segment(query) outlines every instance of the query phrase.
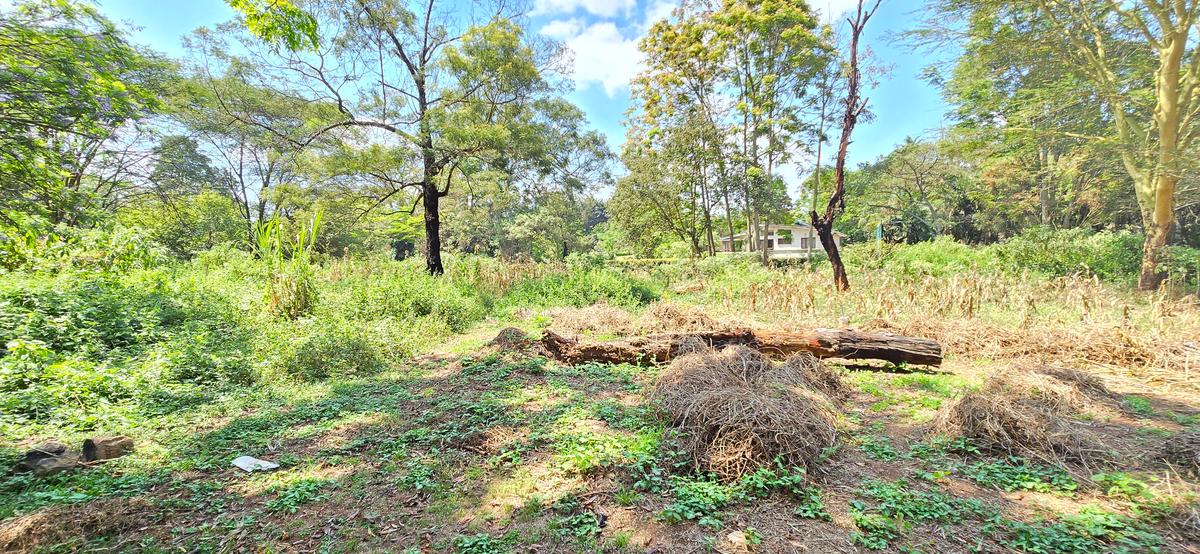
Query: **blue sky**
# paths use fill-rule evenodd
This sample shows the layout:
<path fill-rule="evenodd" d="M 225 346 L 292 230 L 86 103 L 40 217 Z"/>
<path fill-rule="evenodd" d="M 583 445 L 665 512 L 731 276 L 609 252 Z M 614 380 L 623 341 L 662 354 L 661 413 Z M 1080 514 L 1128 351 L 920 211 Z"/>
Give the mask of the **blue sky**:
<path fill-rule="evenodd" d="M 630 104 L 628 81 L 638 72 L 640 60 L 635 44 L 652 22 L 667 15 L 675 3 L 670 0 L 533 0 L 531 16 L 532 30 L 561 40 L 574 51 L 576 87 L 570 98 L 586 112 L 593 126 L 605 133 L 615 150 L 624 142 L 623 117 Z M 937 90 L 922 81 L 918 76 L 929 60 L 890 39 L 895 34 L 913 27 L 920 16 L 921 0 L 884 0 L 879 12 L 868 26 L 866 40 L 879 60 L 893 69 L 869 95 L 875 119 L 858 127 L 850 155 L 851 163 L 870 161 L 886 153 L 909 136 L 928 136 L 943 125 L 945 106 Z M 211 26 L 232 18 L 234 12 L 221 0 L 100 0 L 100 10 L 115 20 L 127 22 L 140 29 L 134 32 L 134 40 L 175 57 L 185 56 L 179 39 L 199 26 Z M 839 13 L 851 7 L 855 0 L 809 0 L 822 14 Z"/>

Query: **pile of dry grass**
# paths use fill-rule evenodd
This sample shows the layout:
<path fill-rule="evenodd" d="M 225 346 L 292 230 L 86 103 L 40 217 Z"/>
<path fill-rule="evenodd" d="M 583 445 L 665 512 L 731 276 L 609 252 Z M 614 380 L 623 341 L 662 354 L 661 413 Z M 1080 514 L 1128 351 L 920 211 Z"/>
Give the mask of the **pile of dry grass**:
<path fill-rule="evenodd" d="M 0 552 L 28 552 L 66 543 L 78 546 L 88 539 L 129 530 L 148 523 L 149 503 L 141 499 L 105 499 L 91 502 L 84 505 L 51 507 L 29 514 L 8 519 L 0 523 Z"/>
<path fill-rule="evenodd" d="M 1174 435 L 1164 444 L 1161 458 L 1174 466 L 1182 472 L 1200 477 L 1200 431 L 1184 431 Z"/>
<path fill-rule="evenodd" d="M 584 308 L 556 308 L 548 310 L 546 314 L 551 320 L 551 329 L 563 334 L 576 336 L 603 332 L 619 335 L 627 334 L 635 328 L 633 316 L 627 310 L 604 303 L 598 303 Z"/>
<path fill-rule="evenodd" d="M 725 327 L 699 308 L 671 303 L 659 302 L 650 306 L 639 325 L 639 332 L 648 333 L 696 333 L 721 329 Z"/>
<path fill-rule="evenodd" d="M 520 329 L 511 327 L 500 330 L 496 337 L 490 341 L 480 350 L 480 354 L 495 354 L 524 357 L 533 356 L 545 356 L 546 352 L 541 343 Z"/>
<path fill-rule="evenodd" d="M 983 448 L 1055 462 L 1073 462 L 1088 466 L 1108 458 L 1111 451 L 1088 423 L 1077 418 L 1083 412 L 1100 413 L 1113 411 L 1115 407 L 1112 394 L 1093 376 L 1079 371 L 1059 368 L 1019 369 L 1014 368 L 993 375 L 981 389 L 967 394 L 942 409 L 933 423 L 933 433 L 967 437 Z"/>
<path fill-rule="evenodd" d="M 818 460 L 824 450 L 834 445 L 837 435 L 834 426 L 836 407 L 826 390 L 839 394 L 844 388 L 837 376 L 812 356 L 797 357 L 782 365 L 773 364 L 757 350 L 742 346 L 731 346 L 720 352 L 699 348 L 687 355 L 675 359 L 660 376 L 652 395 L 669 414 L 697 468 L 711 472 L 724 480 L 734 480 L 758 468 L 772 466 L 777 458 L 790 465 L 809 468 Z"/>
<path fill-rule="evenodd" d="M 636 317 L 625 309 L 601 303 L 581 308 L 555 308 L 544 312 L 551 320 L 550 328 L 560 334 L 571 336 L 606 333 L 618 336 L 665 333 L 696 333 L 723 329 L 727 327 L 698 308 L 666 302 L 658 302 L 649 306 L 640 317 Z"/>

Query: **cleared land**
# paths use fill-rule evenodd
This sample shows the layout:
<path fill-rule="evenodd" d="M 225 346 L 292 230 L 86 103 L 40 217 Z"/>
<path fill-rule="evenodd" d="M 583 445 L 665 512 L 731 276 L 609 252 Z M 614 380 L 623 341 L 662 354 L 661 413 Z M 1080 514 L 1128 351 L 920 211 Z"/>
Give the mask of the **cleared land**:
<path fill-rule="evenodd" d="M 49 477 L 9 476 L 0 490 L 0 544 L 8 549 L 189 551 L 632 552 L 856 552 L 868 549 L 910 552 L 1195 552 L 1200 530 L 1196 500 L 1200 422 L 1198 392 L 1200 312 L 1192 299 L 1129 295 L 1086 278 L 1026 279 L 971 274 L 903 279 L 878 272 L 857 275 L 858 289 L 846 295 L 825 294 L 825 276 L 803 270 L 738 272 L 717 275 L 676 274 L 665 279 L 664 299 L 642 307 L 591 306 L 518 309 L 480 322 L 426 353 L 367 377 L 335 377 L 317 382 L 269 381 L 176 410 L 98 425 L 134 437 L 137 453 L 104 465 Z M 673 365 L 563 364 L 548 360 L 537 344 L 500 329 L 515 326 L 535 336 L 547 328 L 566 336 L 603 341 L 660 332 L 693 332 L 728 325 L 784 330 L 834 326 L 893 331 L 941 341 L 947 358 L 940 368 L 831 360 L 792 366 L 750 361 L 735 388 L 753 396 L 743 406 L 762 409 L 728 428 L 775 438 L 767 447 L 787 446 L 774 463 L 696 438 L 720 405 L 706 405 L 668 387 L 693 378 L 721 379 L 738 353 L 698 350 Z M 47 439 L 73 441 L 96 432 L 42 425 L 8 432 L 10 455 Z M 277 461 L 281 470 L 247 475 L 229 465 L 241 453 Z M 321 276 L 333 282 L 344 268 L 333 267 Z M 791 441 L 800 425 L 811 439 Z M 779 408 L 806 406 L 807 413 L 780 412 Z"/>

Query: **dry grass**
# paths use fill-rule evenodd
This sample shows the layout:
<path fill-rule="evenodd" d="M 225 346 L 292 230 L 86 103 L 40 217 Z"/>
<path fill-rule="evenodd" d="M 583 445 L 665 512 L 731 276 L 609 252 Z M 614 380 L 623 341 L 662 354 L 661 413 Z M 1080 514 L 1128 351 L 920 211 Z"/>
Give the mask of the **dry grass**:
<path fill-rule="evenodd" d="M 656 302 L 648 307 L 640 316 L 636 316 L 628 310 L 603 303 L 581 308 L 554 308 L 544 312 L 551 320 L 550 328 L 561 334 L 578 336 L 603 333 L 618 336 L 664 333 L 695 333 L 722 329 L 726 327 L 699 308 L 667 302 Z"/>
<path fill-rule="evenodd" d="M 1200 306 L 1194 297 L 1176 297 L 1167 292 L 1144 293 L 1081 276 L 1047 279 L 1037 276 L 1012 276 L 969 272 L 945 277 L 896 275 L 883 271 L 864 271 L 851 276 L 853 288 L 847 293 L 831 294 L 828 274 L 800 268 L 747 277 L 745 283 L 727 275 L 728 284 L 706 290 L 707 301 L 732 317 L 751 318 L 772 327 L 812 327 L 848 323 L 869 329 L 885 329 L 902 334 L 939 340 L 950 357 L 1061 362 L 1114 374 L 1129 375 L 1156 388 L 1191 394 L 1200 392 Z"/>
<path fill-rule="evenodd" d="M 147 524 L 145 514 L 151 513 L 149 502 L 141 499 L 109 499 L 90 502 L 85 507 L 71 506 L 61 506 L 44 509 L 34 513 L 5 520 L 0 526 L 0 552 L 30 552 L 49 545 L 56 545 L 123 532 Z"/>
<path fill-rule="evenodd" d="M 1083 372 L 1058 368 L 1031 370 L 1009 369 L 992 376 L 981 389 L 966 394 L 940 411 L 933 424 L 932 431 L 939 434 L 968 437 L 982 447 L 1011 454 L 1018 454 L 1053 462 L 1071 462 L 1090 467 L 1111 457 L 1111 450 L 1087 423 L 1079 419 L 1080 414 L 1110 412 L 1116 409 L 1112 396 L 1098 379 Z"/>
<path fill-rule="evenodd" d="M 561 334 L 575 336 L 598 333 L 610 333 L 618 335 L 629 334 L 634 328 L 634 316 L 624 309 L 604 303 L 598 303 L 593 305 L 581 308 L 566 307 L 549 309 L 545 313 L 551 320 L 551 329 Z"/>
<path fill-rule="evenodd" d="M 652 395 L 671 416 L 674 427 L 680 432 L 685 450 L 691 453 L 695 466 L 726 480 L 734 480 L 758 468 L 772 466 L 778 458 L 790 465 L 811 468 L 836 441 L 834 402 L 819 390 L 840 390 L 841 384 L 831 384 L 837 377 L 824 368 L 818 360 L 807 357 L 781 365 L 773 364 L 755 349 L 734 345 L 718 353 L 705 349 L 677 358 L 660 376 Z"/>
<path fill-rule="evenodd" d="M 1162 458 L 1183 472 L 1200 478 L 1200 431 L 1192 430 L 1178 433 L 1169 439 L 1163 446 Z"/>

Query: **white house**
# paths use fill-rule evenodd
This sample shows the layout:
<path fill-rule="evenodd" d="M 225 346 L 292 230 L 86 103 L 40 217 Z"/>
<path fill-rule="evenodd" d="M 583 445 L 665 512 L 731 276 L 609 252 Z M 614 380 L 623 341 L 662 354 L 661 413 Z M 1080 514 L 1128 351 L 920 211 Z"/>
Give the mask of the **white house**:
<path fill-rule="evenodd" d="M 771 258 L 781 259 L 806 257 L 810 248 L 815 252 L 823 252 L 824 250 L 816 231 L 810 224 L 801 222 L 794 224 L 766 224 L 762 233 L 766 238 L 766 248 Z M 721 237 L 722 252 L 746 252 L 747 232 L 743 231 L 730 236 Z M 833 235 L 835 242 L 840 249 L 845 234 L 834 231 Z"/>

